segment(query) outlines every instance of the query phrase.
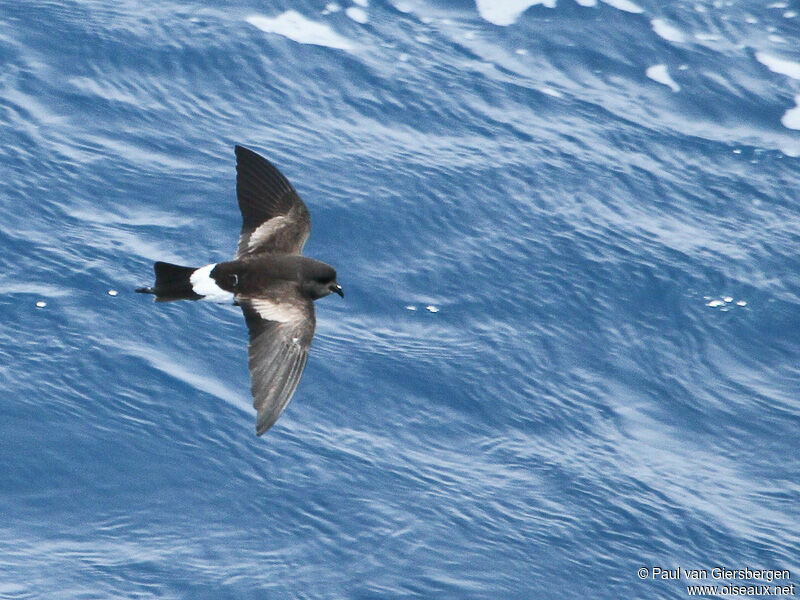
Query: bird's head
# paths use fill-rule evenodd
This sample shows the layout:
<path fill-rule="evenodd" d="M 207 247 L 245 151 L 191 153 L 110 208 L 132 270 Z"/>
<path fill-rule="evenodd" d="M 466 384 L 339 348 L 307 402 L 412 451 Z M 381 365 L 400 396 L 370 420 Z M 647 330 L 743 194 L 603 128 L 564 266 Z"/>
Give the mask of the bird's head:
<path fill-rule="evenodd" d="M 330 280 L 322 281 L 313 280 L 307 287 L 308 291 L 313 300 L 321 298 L 334 292 L 344 298 L 344 294 L 341 286 L 334 278 Z"/>
<path fill-rule="evenodd" d="M 324 268 L 315 268 L 313 273 L 309 273 L 310 276 L 306 278 L 304 287 L 313 300 L 317 300 L 334 292 L 344 298 L 344 294 L 341 286 L 337 281 L 336 271 L 331 267 L 322 263 L 317 263 Z"/>

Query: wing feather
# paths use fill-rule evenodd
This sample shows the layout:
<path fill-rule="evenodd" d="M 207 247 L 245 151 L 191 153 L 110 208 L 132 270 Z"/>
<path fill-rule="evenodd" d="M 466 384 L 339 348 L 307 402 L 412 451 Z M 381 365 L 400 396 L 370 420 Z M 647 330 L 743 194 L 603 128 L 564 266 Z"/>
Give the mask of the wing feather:
<path fill-rule="evenodd" d="M 274 165 L 258 154 L 241 146 L 236 146 L 235 151 L 237 162 L 237 197 L 243 221 L 236 257 L 240 258 L 261 253 L 300 254 L 310 231 L 310 218 L 307 208 L 291 184 Z"/>
<path fill-rule="evenodd" d="M 258 413 L 256 427 L 257 434 L 261 435 L 275 423 L 291 400 L 304 370 L 315 326 L 315 319 L 312 301 L 302 299 L 299 295 L 295 298 L 282 301 L 283 306 L 276 309 L 276 303 L 262 299 L 238 299 L 243 311 L 250 335 L 249 353 L 249 364 L 254 405 Z M 266 317 L 274 317 L 280 314 L 284 320 L 278 321 Z"/>

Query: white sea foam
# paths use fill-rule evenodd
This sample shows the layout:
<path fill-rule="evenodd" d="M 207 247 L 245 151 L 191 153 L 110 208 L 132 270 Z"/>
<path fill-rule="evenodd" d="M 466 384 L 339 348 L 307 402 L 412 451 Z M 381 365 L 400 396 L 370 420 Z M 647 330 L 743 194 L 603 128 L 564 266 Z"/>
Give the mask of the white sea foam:
<path fill-rule="evenodd" d="M 800 80 L 800 63 L 777 57 L 773 55 L 762 52 L 757 52 L 755 56 L 757 60 L 767 67 L 770 71 L 791 77 L 791 78 Z"/>
<path fill-rule="evenodd" d="M 655 81 L 671 88 L 674 93 L 680 91 L 680 87 L 672 78 L 669 73 L 666 65 L 662 64 L 658 64 L 650 67 L 646 70 L 646 76 Z"/>
<path fill-rule="evenodd" d="M 327 25 L 313 21 L 293 10 L 289 10 L 276 17 L 269 17 L 258 15 L 253 15 L 246 18 L 247 22 L 265 32 L 281 35 L 299 43 L 317 45 L 344 50 L 349 50 L 353 48 L 352 42 L 334 31 Z"/>
<path fill-rule="evenodd" d="M 476 5 L 479 13 L 482 18 L 496 25 L 505 26 L 515 23 L 522 13 L 529 8 L 536 5 L 542 5 L 549 8 L 555 8 L 558 0 L 476 0 Z M 601 0 L 616 9 L 632 13 L 643 13 L 643 9 L 629 0 Z M 592 7 L 597 5 L 597 0 L 575 0 L 580 6 Z"/>
<path fill-rule="evenodd" d="M 350 7 L 346 9 L 345 14 L 351 19 L 359 23 L 363 24 L 367 23 L 368 19 L 367 13 L 364 9 L 357 7 Z"/>
<path fill-rule="evenodd" d="M 783 142 L 779 147 L 780 151 L 787 156 L 792 157 L 800 157 L 800 145 L 792 142 Z"/>
<path fill-rule="evenodd" d="M 681 43 L 685 41 L 685 36 L 681 31 L 663 19 L 652 19 L 651 22 L 652 27 L 656 34 L 668 41 L 672 42 Z"/>
<path fill-rule="evenodd" d="M 629 0 L 602 0 L 607 4 L 619 10 L 632 13 L 639 14 L 644 12 L 644 9 Z"/>
<path fill-rule="evenodd" d="M 563 98 L 563 94 L 557 90 L 548 86 L 539 88 L 539 91 L 552 97 L 559 98 Z"/>
<path fill-rule="evenodd" d="M 355 4 L 364 8 L 368 7 L 369 3 L 368 0 L 352 0 L 354 4 Z"/>
<path fill-rule="evenodd" d="M 708 296 L 704 296 L 704 300 L 711 300 L 706 302 L 706 306 L 713 308 L 719 308 L 723 311 L 727 311 L 734 306 L 743 307 L 748 305 L 747 301 L 741 299 L 734 302 L 734 298 L 731 296 L 727 296 L 717 299 L 712 299 Z"/>
<path fill-rule="evenodd" d="M 795 98 L 796 106 L 785 113 L 781 120 L 781 122 L 787 129 L 800 130 L 800 93 Z"/>
<path fill-rule="evenodd" d="M 535 5 L 542 4 L 547 7 L 552 8 L 556 7 L 556 0 L 476 0 L 476 6 L 481 17 L 487 21 L 496 25 L 505 26 L 513 24 L 525 10 Z"/>

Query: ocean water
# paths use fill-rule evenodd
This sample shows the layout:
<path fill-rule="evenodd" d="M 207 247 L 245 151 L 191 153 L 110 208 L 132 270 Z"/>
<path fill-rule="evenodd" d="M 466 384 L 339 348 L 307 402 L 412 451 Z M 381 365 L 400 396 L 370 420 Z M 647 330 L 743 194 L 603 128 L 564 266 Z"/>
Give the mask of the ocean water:
<path fill-rule="evenodd" d="M 789 569 L 792 583 L 800 578 L 800 2 L 606 0 L 390 0 L 178 2 L 4 0 L 0 13 L 0 597 L 82 599 L 687 598 L 690 580 L 653 578 L 653 568 L 707 569 L 707 584 L 743 583 L 711 577 L 712 568 Z M 255 437 L 246 360 L 246 330 L 238 308 L 186 302 L 156 305 L 132 289 L 151 283 L 154 259 L 198 265 L 230 258 L 238 235 L 233 146 L 238 142 L 269 156 L 291 180 L 312 212 L 313 228 L 305 253 L 335 265 L 346 294 L 317 302 L 318 330 L 304 377 L 288 410 L 264 437 Z"/>

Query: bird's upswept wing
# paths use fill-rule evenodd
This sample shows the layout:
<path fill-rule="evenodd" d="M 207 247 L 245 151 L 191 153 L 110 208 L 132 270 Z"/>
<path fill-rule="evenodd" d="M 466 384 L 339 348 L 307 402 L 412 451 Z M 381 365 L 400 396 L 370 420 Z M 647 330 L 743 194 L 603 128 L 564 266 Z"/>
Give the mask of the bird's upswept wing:
<path fill-rule="evenodd" d="M 261 253 L 300 254 L 310 231 L 310 218 L 307 208 L 288 180 L 268 161 L 251 150 L 237 145 L 235 151 L 237 162 L 237 197 L 243 221 L 236 257 L 240 258 Z"/>
<path fill-rule="evenodd" d="M 261 435 L 275 423 L 292 398 L 305 366 L 315 327 L 314 303 L 309 299 L 304 299 L 297 293 L 289 296 L 282 294 L 281 301 L 259 298 L 237 299 L 244 313 L 250 336 L 249 353 L 249 365 L 251 376 L 251 388 L 257 413 L 256 434 Z"/>

